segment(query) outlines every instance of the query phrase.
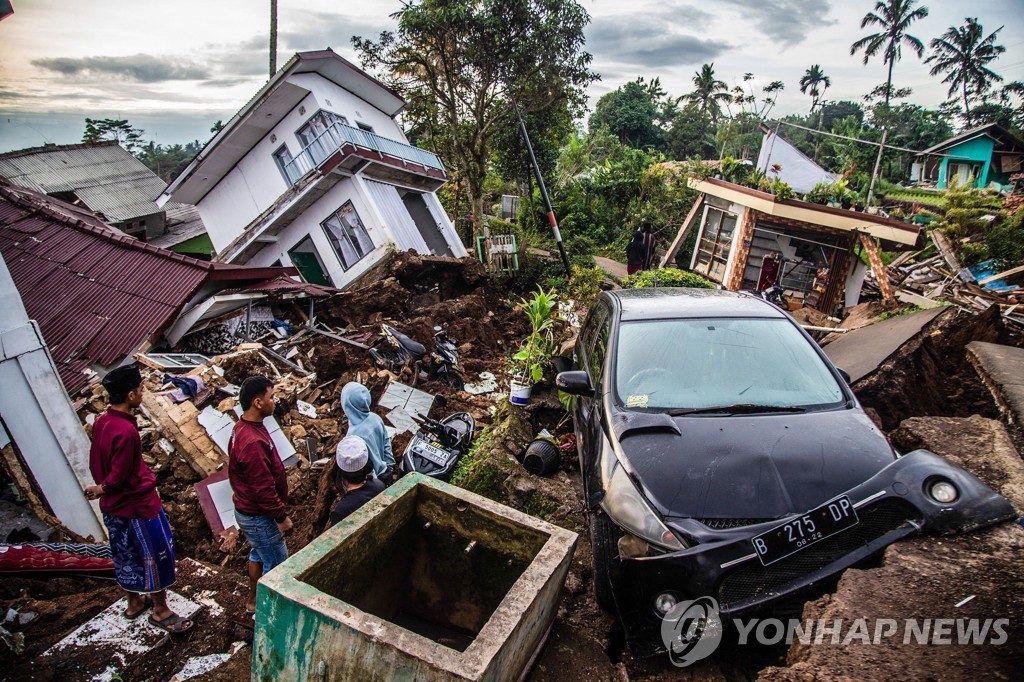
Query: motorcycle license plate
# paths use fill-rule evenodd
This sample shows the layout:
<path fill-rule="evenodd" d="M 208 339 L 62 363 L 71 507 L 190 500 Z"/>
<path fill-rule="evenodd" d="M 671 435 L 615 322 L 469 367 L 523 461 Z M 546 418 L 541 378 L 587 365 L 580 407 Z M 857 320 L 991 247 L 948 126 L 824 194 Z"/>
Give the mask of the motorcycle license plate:
<path fill-rule="evenodd" d="M 422 457 L 439 466 L 445 466 L 452 454 L 432 444 L 423 442 L 418 442 L 413 446 L 413 450 Z"/>
<path fill-rule="evenodd" d="M 768 565 L 793 554 L 821 540 L 857 525 L 858 519 L 855 509 L 847 496 L 842 496 L 751 539 L 755 550 L 763 565 Z"/>

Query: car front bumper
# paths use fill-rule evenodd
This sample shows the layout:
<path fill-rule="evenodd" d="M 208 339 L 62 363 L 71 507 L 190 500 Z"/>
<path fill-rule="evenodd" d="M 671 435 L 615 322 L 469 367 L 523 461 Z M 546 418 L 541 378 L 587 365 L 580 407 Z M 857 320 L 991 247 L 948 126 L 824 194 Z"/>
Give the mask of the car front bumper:
<path fill-rule="evenodd" d="M 717 599 L 724 619 L 753 615 L 832 580 L 843 570 L 875 554 L 902 537 L 922 532 L 945 534 L 964 532 L 1016 517 L 1017 513 L 1010 502 L 965 470 L 929 451 L 919 449 L 899 458 L 870 479 L 844 493 L 853 503 L 858 515 L 857 525 L 808 545 L 791 555 L 764 566 L 753 549 L 752 538 L 786 522 L 783 518 L 726 530 L 713 530 L 693 519 L 668 519 L 668 525 L 681 536 L 693 538 L 698 544 L 680 552 L 620 560 L 612 591 L 633 653 L 638 656 L 653 655 L 666 650 L 660 636 L 662 620 L 653 606 L 657 596 L 669 591 L 680 601 L 706 595 Z M 939 504 L 926 493 L 926 486 L 936 478 L 953 482 L 960 494 L 953 503 Z"/>

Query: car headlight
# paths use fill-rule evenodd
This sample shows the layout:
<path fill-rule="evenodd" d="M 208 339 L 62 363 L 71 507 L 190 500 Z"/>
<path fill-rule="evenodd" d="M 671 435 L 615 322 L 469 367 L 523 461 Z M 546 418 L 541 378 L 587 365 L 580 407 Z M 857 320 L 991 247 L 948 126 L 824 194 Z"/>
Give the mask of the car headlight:
<path fill-rule="evenodd" d="M 635 486 L 622 466 L 617 463 L 605 482 L 605 495 L 601 503 L 604 510 L 613 521 L 627 531 L 651 543 L 673 551 L 687 548 L 665 525 L 644 499 Z"/>
<path fill-rule="evenodd" d="M 944 479 L 934 479 L 926 484 L 926 489 L 927 493 L 933 500 L 942 504 L 949 504 L 955 502 L 959 496 L 959 492 L 954 484 Z"/>

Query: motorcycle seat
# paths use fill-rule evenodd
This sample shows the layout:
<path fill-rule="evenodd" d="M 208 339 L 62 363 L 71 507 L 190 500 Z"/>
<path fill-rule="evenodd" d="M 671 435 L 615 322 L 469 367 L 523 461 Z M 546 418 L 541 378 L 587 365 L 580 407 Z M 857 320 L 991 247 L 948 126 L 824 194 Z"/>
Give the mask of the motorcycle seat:
<path fill-rule="evenodd" d="M 422 355 L 426 353 L 426 347 L 404 334 L 396 330 L 393 330 L 393 334 L 398 341 L 406 350 L 415 355 Z"/>

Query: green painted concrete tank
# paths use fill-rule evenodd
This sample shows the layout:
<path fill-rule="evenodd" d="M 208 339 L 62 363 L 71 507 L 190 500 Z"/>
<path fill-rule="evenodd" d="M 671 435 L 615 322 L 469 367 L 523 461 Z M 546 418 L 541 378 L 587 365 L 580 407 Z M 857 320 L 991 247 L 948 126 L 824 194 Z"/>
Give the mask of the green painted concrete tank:
<path fill-rule="evenodd" d="M 262 579 L 258 587 L 252 680 L 515 680 L 523 677 L 548 636 L 578 535 L 461 489 L 418 474 L 406 476 L 341 523 L 327 531 Z"/>

